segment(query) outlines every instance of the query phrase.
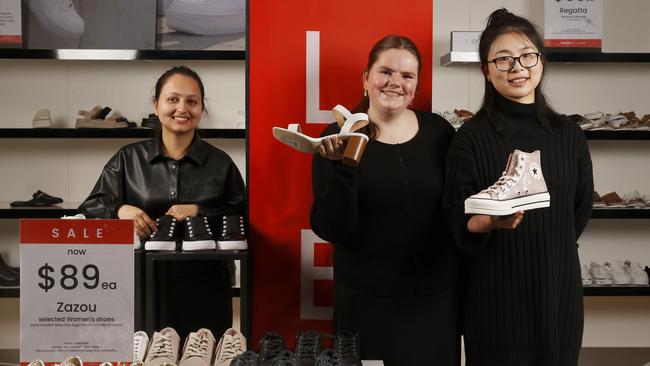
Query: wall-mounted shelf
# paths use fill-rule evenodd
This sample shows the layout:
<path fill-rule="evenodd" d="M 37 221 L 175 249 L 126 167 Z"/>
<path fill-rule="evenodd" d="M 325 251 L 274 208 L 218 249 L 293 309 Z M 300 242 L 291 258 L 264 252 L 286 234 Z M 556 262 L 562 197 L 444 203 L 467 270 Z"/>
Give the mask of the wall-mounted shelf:
<path fill-rule="evenodd" d="M 650 219 L 650 209 L 636 208 L 594 208 L 592 211 L 592 218 L 597 219 Z"/>
<path fill-rule="evenodd" d="M 0 219 L 38 218 L 60 218 L 65 215 L 72 216 L 70 215 L 75 215 L 80 202 L 64 202 L 58 205 L 58 207 L 30 208 L 15 208 L 10 206 L 9 202 L 0 202 Z"/>
<path fill-rule="evenodd" d="M 582 63 L 586 62 L 595 63 L 610 63 L 615 62 L 638 63 L 646 63 L 650 62 L 650 53 L 613 53 L 591 52 L 550 52 L 546 51 L 545 57 L 548 62 L 573 63 Z M 455 64 L 477 63 L 480 61 L 478 52 L 450 52 L 440 57 L 440 66 L 447 66 Z"/>
<path fill-rule="evenodd" d="M 596 131 L 589 130 L 585 130 L 585 135 L 587 139 L 592 140 L 650 140 L 650 131 L 638 130 L 594 130 Z"/>
<path fill-rule="evenodd" d="M 586 296 L 650 296 L 650 286 L 635 286 L 583 286 L 583 295 Z"/>
<path fill-rule="evenodd" d="M 19 297 L 20 291 L 19 287 L 13 288 L 4 287 L 0 287 L 0 298 L 15 298 Z"/>
<path fill-rule="evenodd" d="M 0 138 L 148 138 L 153 136 L 153 130 L 145 128 L 98 129 L 55 128 L 4 128 L 0 130 Z M 199 129 L 199 134 L 204 138 L 244 139 L 246 135 L 246 130 L 242 129 Z"/>
<path fill-rule="evenodd" d="M 95 60 L 108 61 L 131 60 L 246 60 L 246 51 L 242 50 L 233 51 L 219 50 L 205 51 L 207 50 L 190 50 L 186 51 L 166 50 L 122 50 L 100 49 L 55 49 L 51 50 L 37 49 L 0 49 L 0 59 L 42 59 L 65 60 Z"/>

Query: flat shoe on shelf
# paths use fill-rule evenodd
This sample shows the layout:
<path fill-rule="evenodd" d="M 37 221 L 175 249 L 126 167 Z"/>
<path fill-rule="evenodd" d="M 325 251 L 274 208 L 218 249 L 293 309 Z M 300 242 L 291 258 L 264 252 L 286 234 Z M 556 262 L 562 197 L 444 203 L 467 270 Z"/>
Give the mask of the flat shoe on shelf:
<path fill-rule="evenodd" d="M 27 201 L 14 201 L 10 203 L 10 207 L 55 207 L 55 205 L 64 202 L 61 198 L 49 195 L 39 190 L 33 194 L 33 198 Z"/>
<path fill-rule="evenodd" d="M 36 113 L 33 119 L 33 128 L 50 128 L 51 126 L 51 117 L 50 112 L 47 108 L 42 108 Z"/>

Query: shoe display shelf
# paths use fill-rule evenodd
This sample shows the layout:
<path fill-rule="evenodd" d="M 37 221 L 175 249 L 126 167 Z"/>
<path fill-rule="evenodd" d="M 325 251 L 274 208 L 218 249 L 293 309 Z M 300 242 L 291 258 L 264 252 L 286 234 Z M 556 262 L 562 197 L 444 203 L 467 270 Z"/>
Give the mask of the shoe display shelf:
<path fill-rule="evenodd" d="M 80 203 L 78 202 L 64 202 L 56 206 L 48 207 L 11 207 L 9 202 L 0 202 L 0 219 L 40 218 L 60 218 L 65 215 L 71 216 L 75 214 Z"/>
<path fill-rule="evenodd" d="M 90 49 L 0 49 L 0 59 L 45 59 L 68 60 L 98 60 L 121 61 L 136 60 L 246 60 L 246 51 L 242 50 L 158 50 Z"/>
<path fill-rule="evenodd" d="M 634 63 L 645 63 L 650 62 L 650 53 L 614 53 L 592 52 L 574 52 L 547 50 L 545 56 L 547 62 L 572 63 L 613 63 L 617 62 Z M 479 57 L 478 52 L 450 52 L 440 57 L 440 66 L 447 66 L 459 64 L 479 63 Z"/>
<path fill-rule="evenodd" d="M 86 129 L 70 128 L 0 128 L 0 139 L 5 138 L 149 138 L 153 136 L 153 130 L 146 128 L 90 128 Z M 246 134 L 246 130 L 242 129 L 199 129 L 200 137 L 207 138 L 236 139 L 245 139 Z"/>
<path fill-rule="evenodd" d="M 249 264 L 249 252 L 246 250 L 206 250 L 202 251 L 152 251 L 144 252 L 144 269 L 143 274 L 145 283 L 154 283 L 154 279 L 161 277 L 161 269 L 158 265 L 164 262 L 183 261 L 228 261 L 235 260 L 239 261 L 240 269 L 240 289 L 233 288 L 233 297 L 240 297 L 240 328 L 245 337 L 250 340 L 252 335 L 252 326 L 251 322 L 252 314 L 251 291 L 249 276 L 250 275 Z M 156 286 L 145 286 L 142 295 L 145 300 L 143 317 L 144 325 L 143 329 L 150 334 L 154 332 L 160 313 L 165 311 L 156 300 L 158 295 Z"/>
<path fill-rule="evenodd" d="M 592 211 L 592 218 L 595 219 L 650 219 L 650 208 L 594 208 Z"/>
<path fill-rule="evenodd" d="M 583 296 L 650 296 L 650 285 L 645 286 L 637 285 L 630 285 L 626 286 L 583 286 Z"/>
<path fill-rule="evenodd" d="M 593 131 L 589 130 L 585 130 L 585 135 L 588 140 L 650 140 L 650 131 L 638 130 L 640 131 L 630 130 L 599 130 Z"/>

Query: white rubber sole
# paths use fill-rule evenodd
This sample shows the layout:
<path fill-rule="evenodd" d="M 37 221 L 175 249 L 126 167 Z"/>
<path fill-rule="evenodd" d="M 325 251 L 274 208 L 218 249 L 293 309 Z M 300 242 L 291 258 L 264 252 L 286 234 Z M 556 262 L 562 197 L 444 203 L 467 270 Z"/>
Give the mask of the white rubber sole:
<path fill-rule="evenodd" d="M 525 211 L 540 208 L 550 207 L 550 196 L 548 192 L 518 198 L 500 201 L 485 199 L 469 198 L 465 200 L 465 214 L 480 214 L 496 216 L 505 216 L 513 214 L 519 211 Z"/>
<path fill-rule="evenodd" d="M 183 241 L 182 246 L 182 250 L 184 251 L 207 250 L 212 250 L 216 249 L 217 245 L 215 241 L 213 240 L 204 240 L 202 241 Z"/>
<path fill-rule="evenodd" d="M 145 250 L 148 251 L 175 251 L 176 247 L 176 243 L 171 241 L 147 241 L 144 246 Z"/>
<path fill-rule="evenodd" d="M 247 243 L 247 241 L 243 240 L 245 241 L 218 241 L 217 245 L 219 250 L 245 250 L 248 248 Z"/>
<path fill-rule="evenodd" d="M 219 15 L 206 15 L 182 13 L 173 7 L 169 7 L 166 13 L 166 23 L 169 28 L 187 33 L 199 35 L 220 35 L 241 33 L 245 32 L 245 16 L 243 12 L 239 13 Z"/>

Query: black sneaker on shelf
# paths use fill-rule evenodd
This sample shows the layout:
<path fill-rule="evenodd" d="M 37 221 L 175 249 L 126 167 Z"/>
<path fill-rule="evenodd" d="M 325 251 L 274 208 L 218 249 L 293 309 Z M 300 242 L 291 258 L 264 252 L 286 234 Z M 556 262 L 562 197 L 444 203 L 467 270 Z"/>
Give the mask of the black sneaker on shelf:
<path fill-rule="evenodd" d="M 64 201 L 61 198 L 49 195 L 46 193 L 39 190 L 33 194 L 32 199 L 25 201 L 14 201 L 10 203 L 10 207 L 52 207 Z"/>
<path fill-rule="evenodd" d="M 4 273 L 0 273 L 0 288 L 3 287 L 18 287 L 20 284 L 20 276 L 18 275 L 2 272 Z"/>
<path fill-rule="evenodd" d="M 148 117 L 142 119 L 141 126 L 144 128 L 149 128 L 154 129 L 160 126 L 160 122 L 157 115 L 153 114 L 149 114 Z"/>
<path fill-rule="evenodd" d="M 283 338 L 280 334 L 276 332 L 271 331 L 267 332 L 260 340 L 259 345 L 260 352 L 259 350 L 258 360 L 261 366 L 272 366 L 274 360 L 280 353 L 286 349 L 285 343 Z"/>
<path fill-rule="evenodd" d="M 18 276 L 19 278 L 20 272 L 19 268 L 9 266 L 4 260 L 0 254 L 0 275 L 13 276 Z"/>
<path fill-rule="evenodd" d="M 313 366 L 340 366 L 345 365 L 343 362 L 343 358 L 341 354 L 332 349 L 323 350 L 316 360 Z"/>
<path fill-rule="evenodd" d="M 172 216 L 166 215 L 156 219 L 157 229 L 145 243 L 144 250 L 151 251 L 155 250 L 170 251 L 174 251 L 176 248 L 176 241 L 180 234 L 180 228 L 176 219 Z"/>
<path fill-rule="evenodd" d="M 232 215 L 223 216 L 221 222 L 221 230 L 217 244 L 218 244 L 218 249 L 223 250 L 243 250 L 247 249 L 247 243 L 244 225 L 244 218 L 239 215 L 236 214 Z"/>
<path fill-rule="evenodd" d="M 315 331 L 299 331 L 296 335 L 296 344 L 295 349 L 296 357 L 299 361 L 298 365 L 303 366 L 313 366 L 317 358 L 322 351 L 323 347 L 321 334 Z"/>
<path fill-rule="evenodd" d="M 196 216 L 194 217 L 187 217 L 184 221 L 184 233 L 183 237 L 182 250 L 186 251 L 203 250 L 212 250 L 216 249 L 216 243 L 213 238 L 212 230 L 206 216 Z"/>
<path fill-rule="evenodd" d="M 333 348 L 343 357 L 343 366 L 362 366 L 360 352 L 360 347 L 359 336 L 357 332 L 345 331 L 341 331 L 334 337 Z"/>
<path fill-rule="evenodd" d="M 253 351 L 247 351 L 235 357 L 232 361 L 231 360 L 230 366 L 257 366 L 259 365 L 258 358 L 257 354 Z"/>
<path fill-rule="evenodd" d="M 278 354 L 273 361 L 272 366 L 299 366 L 300 364 L 297 359 L 295 354 L 289 350 L 284 350 Z"/>

